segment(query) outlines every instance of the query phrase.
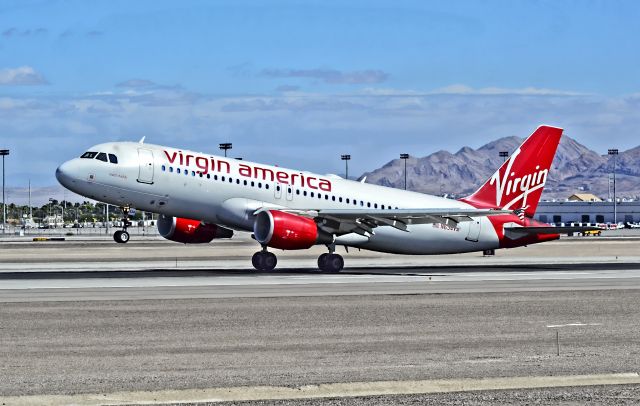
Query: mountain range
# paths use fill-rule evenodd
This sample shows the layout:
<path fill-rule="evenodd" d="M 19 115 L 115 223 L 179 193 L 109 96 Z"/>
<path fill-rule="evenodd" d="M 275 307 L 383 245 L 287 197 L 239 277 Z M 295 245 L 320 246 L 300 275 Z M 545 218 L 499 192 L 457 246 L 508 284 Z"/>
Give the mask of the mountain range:
<path fill-rule="evenodd" d="M 476 190 L 485 180 L 489 178 L 502 163 L 504 158 L 499 157 L 499 151 L 508 151 L 510 155 L 525 139 L 511 136 L 495 140 L 477 149 L 465 147 L 454 153 L 442 150 L 423 157 L 410 156 L 407 160 L 407 189 L 420 192 L 438 195 L 465 196 Z M 575 193 L 591 193 L 604 199 L 609 198 L 613 160 L 607 155 L 601 155 L 579 143 L 571 137 L 563 136 L 554 159 L 543 195 L 543 199 L 565 199 Z M 616 168 L 616 194 L 618 198 L 640 198 L 640 146 L 618 153 Z M 404 162 L 400 159 L 394 159 L 380 168 L 364 174 L 359 179 L 366 177 L 366 182 L 399 188 L 404 188 Z"/>

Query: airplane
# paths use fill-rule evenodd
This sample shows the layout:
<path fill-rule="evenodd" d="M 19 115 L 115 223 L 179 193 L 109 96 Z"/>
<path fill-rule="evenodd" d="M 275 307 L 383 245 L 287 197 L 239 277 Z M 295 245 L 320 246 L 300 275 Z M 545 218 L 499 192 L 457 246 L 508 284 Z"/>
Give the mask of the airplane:
<path fill-rule="evenodd" d="M 458 200 L 381 186 L 342 178 L 336 175 L 324 175 L 145 143 L 144 138 L 138 142 L 111 142 L 93 146 L 78 157 L 65 162 L 56 169 L 56 178 L 64 187 L 83 196 L 120 207 L 123 212 L 123 228 L 114 233 L 114 240 L 120 244 L 129 241 L 129 213 L 132 208 L 159 214 L 157 225 L 160 235 L 169 240 L 186 244 L 208 243 L 218 238 L 231 238 L 234 230 L 249 231 L 262 248 L 252 256 L 252 263 L 257 271 L 273 271 L 277 264 L 277 256 L 267 249 L 298 250 L 307 249 L 315 245 L 325 245 L 329 251 L 319 256 L 317 266 L 323 272 L 340 272 L 344 266 L 344 258 L 335 252 L 338 246 L 401 254 L 445 254 L 481 251 L 489 255 L 502 248 L 511 248 L 558 239 L 560 233 L 583 232 L 585 227 L 556 227 L 533 220 L 563 129 L 540 125 L 475 193 Z"/>

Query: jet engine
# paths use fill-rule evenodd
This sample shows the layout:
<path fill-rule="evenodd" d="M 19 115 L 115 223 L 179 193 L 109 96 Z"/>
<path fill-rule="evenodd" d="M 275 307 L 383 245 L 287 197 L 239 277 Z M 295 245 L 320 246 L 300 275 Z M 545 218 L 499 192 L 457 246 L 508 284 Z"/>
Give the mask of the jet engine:
<path fill-rule="evenodd" d="M 257 214 L 254 224 L 254 237 L 260 244 L 275 248 L 288 250 L 305 249 L 317 244 L 329 244 L 333 242 L 333 236 L 323 231 L 318 229 L 317 225 L 314 220 L 309 218 L 276 210 L 267 210 Z"/>
<path fill-rule="evenodd" d="M 187 244 L 208 243 L 217 238 L 231 238 L 234 231 L 212 224 L 202 223 L 201 221 L 184 218 L 180 218 L 162 215 L 158 218 L 157 227 L 161 236 L 169 240 Z"/>

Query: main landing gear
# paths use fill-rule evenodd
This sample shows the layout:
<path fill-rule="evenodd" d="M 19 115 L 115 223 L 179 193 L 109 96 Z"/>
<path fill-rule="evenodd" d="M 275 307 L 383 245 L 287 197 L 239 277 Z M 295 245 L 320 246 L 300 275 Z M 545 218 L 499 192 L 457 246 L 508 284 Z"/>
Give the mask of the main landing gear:
<path fill-rule="evenodd" d="M 344 260 L 342 256 L 338 254 L 332 253 L 325 253 L 320 255 L 318 259 L 318 267 L 321 271 L 329 273 L 337 273 L 341 271 L 344 267 Z"/>
<path fill-rule="evenodd" d="M 329 273 L 339 273 L 344 267 L 344 260 L 342 256 L 335 253 L 331 246 L 330 248 L 330 252 L 320 255 L 318 259 L 318 267 L 322 272 Z M 270 272 L 274 270 L 277 264 L 277 259 L 276 255 L 266 250 L 265 246 L 261 251 L 256 252 L 252 257 L 252 264 L 257 271 L 264 272 Z"/>
<path fill-rule="evenodd" d="M 116 231 L 113 236 L 114 240 L 118 243 L 126 243 L 130 240 L 130 236 L 127 229 L 131 224 L 129 220 L 129 216 L 130 208 L 127 206 L 121 208 L 123 212 L 123 218 L 122 220 L 123 226 L 122 230 Z"/>
<path fill-rule="evenodd" d="M 328 245 L 330 253 L 325 253 L 319 256 L 318 261 L 318 268 L 322 271 L 328 273 L 337 273 L 341 271 L 344 267 L 344 260 L 342 256 L 335 253 L 335 245 Z"/>
<path fill-rule="evenodd" d="M 274 270 L 277 264 L 277 259 L 276 255 L 266 250 L 266 247 L 263 247 L 262 251 L 259 251 L 254 254 L 252 258 L 252 263 L 255 269 L 259 271 L 265 272 L 269 272 Z"/>

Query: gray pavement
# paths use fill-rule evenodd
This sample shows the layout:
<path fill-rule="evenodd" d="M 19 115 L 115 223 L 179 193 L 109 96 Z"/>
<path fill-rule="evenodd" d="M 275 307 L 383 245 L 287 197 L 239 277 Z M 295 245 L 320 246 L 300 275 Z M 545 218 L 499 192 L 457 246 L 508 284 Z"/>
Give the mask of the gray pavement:
<path fill-rule="evenodd" d="M 157 240 L 135 242 L 127 247 L 106 241 L 76 241 L 44 244 L 24 242 L 2 243 L 0 249 L 0 396 L 66 394 L 269 385 L 292 387 L 326 383 L 501 377 L 531 377 L 640 372 L 640 316 L 637 310 L 640 296 L 640 253 L 637 239 L 574 239 L 505 251 L 489 259 L 477 254 L 431 257 L 396 256 L 354 251 L 345 256 L 349 268 L 340 275 L 320 275 L 312 266 L 319 251 L 279 253 L 282 272 L 256 273 L 247 268 L 248 256 L 256 249 L 250 240 L 242 239 L 203 246 L 184 246 Z M 329 404 L 481 404 L 491 402 L 583 404 L 585 399 L 614 404 L 640 403 L 636 385 L 581 388 L 527 389 L 442 394 L 359 397 L 328 400 Z M 285 400 L 249 404 L 291 404 Z M 317 404 L 326 400 L 295 401 L 304 404 Z"/>
<path fill-rule="evenodd" d="M 535 292 L 428 295 L 394 295 L 120 301 L 5 303 L 0 307 L 0 342 L 0 395 L 55 393 L 95 393 L 129 390 L 218 387 L 256 385 L 305 385 L 314 383 L 475 377 L 532 376 L 638 372 L 640 368 L 639 314 L 636 309 L 640 290 Z M 559 331 L 560 357 L 556 352 L 556 331 Z"/>

